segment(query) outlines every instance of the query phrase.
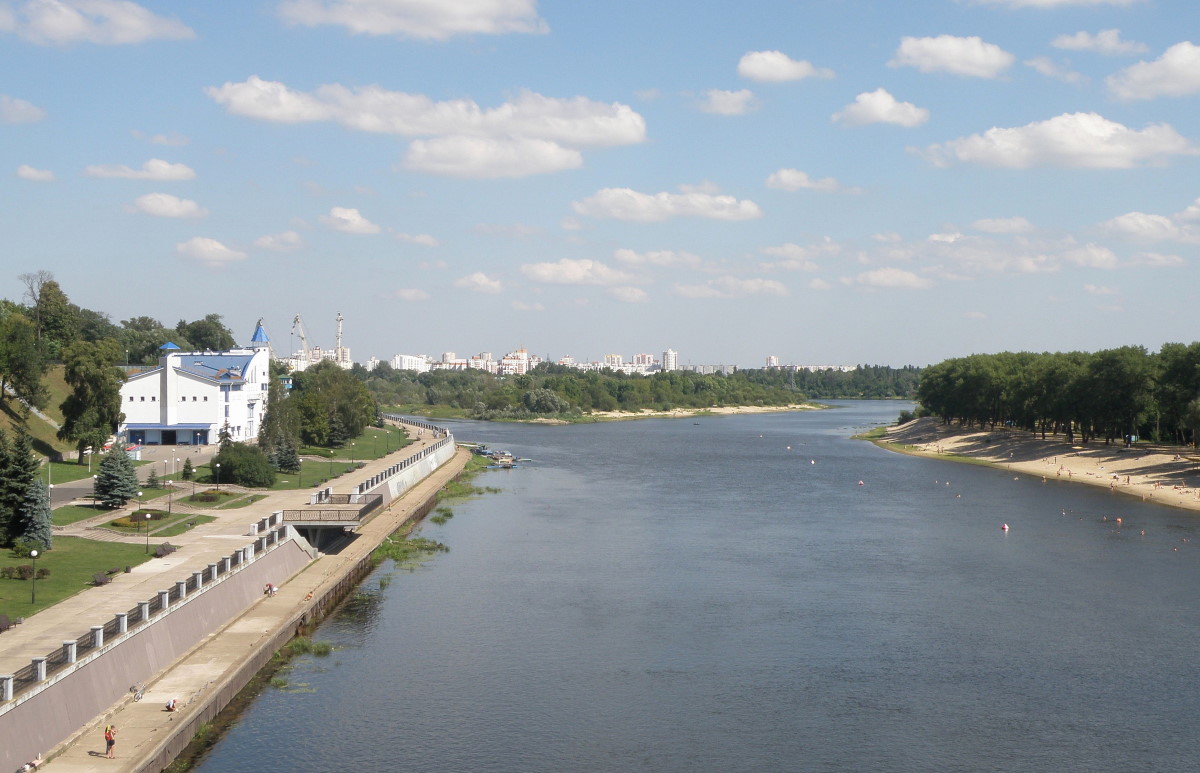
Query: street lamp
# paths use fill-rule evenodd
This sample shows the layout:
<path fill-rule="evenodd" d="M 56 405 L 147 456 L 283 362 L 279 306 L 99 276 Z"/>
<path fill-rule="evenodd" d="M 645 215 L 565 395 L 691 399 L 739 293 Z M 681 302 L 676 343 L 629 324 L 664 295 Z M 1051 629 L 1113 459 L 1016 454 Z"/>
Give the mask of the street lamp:
<path fill-rule="evenodd" d="M 94 509 L 96 505 L 96 487 L 98 475 L 92 475 L 93 486 L 92 495 L 92 505 Z"/>
<path fill-rule="evenodd" d="M 151 518 L 151 514 L 147 512 L 145 515 L 145 519 L 147 520 L 146 539 L 146 546 L 145 551 L 147 555 L 149 552 L 149 535 L 150 537 L 149 526 L 150 528 L 149 519 Z"/>
<path fill-rule="evenodd" d="M 38 555 L 38 551 L 34 549 L 30 551 L 30 556 L 33 562 L 33 573 L 31 591 L 31 604 L 36 604 L 36 581 L 37 577 L 36 566 L 36 559 Z"/>
<path fill-rule="evenodd" d="M 169 516 L 172 512 L 172 506 L 173 484 L 172 480 L 167 480 L 168 494 L 168 510 Z"/>
<path fill-rule="evenodd" d="M 216 488 L 219 494 L 219 473 L 221 465 L 220 463 L 215 463 L 214 466 L 215 470 Z"/>

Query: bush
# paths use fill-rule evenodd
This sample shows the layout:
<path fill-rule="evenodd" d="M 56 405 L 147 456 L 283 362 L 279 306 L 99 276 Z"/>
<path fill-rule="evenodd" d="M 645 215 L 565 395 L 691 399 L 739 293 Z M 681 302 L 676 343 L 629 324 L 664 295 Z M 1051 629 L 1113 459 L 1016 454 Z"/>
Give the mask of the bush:
<path fill-rule="evenodd" d="M 215 490 L 208 490 L 191 495 L 187 499 L 190 501 L 208 503 L 217 502 L 220 498 L 220 494 Z"/>
<path fill-rule="evenodd" d="M 43 567 L 36 570 L 36 579 L 43 579 L 47 578 L 50 574 L 50 568 Z"/>
<path fill-rule="evenodd" d="M 16 574 L 16 567 L 12 566 L 0 567 L 0 579 L 14 579 Z"/>
<path fill-rule="evenodd" d="M 34 567 L 31 565 L 21 565 L 16 567 L 17 579 L 25 580 L 29 580 L 35 577 Z"/>
<path fill-rule="evenodd" d="M 908 410 L 902 410 L 899 415 L 897 422 L 898 425 L 902 425 L 911 421 L 916 418 L 913 412 Z"/>
<path fill-rule="evenodd" d="M 276 473 L 265 453 L 257 446 L 242 444 L 229 444 L 221 449 L 213 460 L 213 464 L 220 464 L 220 481 L 255 488 L 266 488 L 274 484 Z"/>
<path fill-rule="evenodd" d="M 42 545 L 36 541 L 21 539 L 16 539 L 13 543 L 11 550 L 13 556 L 17 558 L 29 558 L 32 550 L 37 549 L 41 550 Z"/>

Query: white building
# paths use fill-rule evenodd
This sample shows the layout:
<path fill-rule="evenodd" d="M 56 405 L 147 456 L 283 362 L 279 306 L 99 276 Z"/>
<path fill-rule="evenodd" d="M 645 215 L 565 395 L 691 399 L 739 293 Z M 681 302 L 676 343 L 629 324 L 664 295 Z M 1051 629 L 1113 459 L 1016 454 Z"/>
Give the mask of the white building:
<path fill-rule="evenodd" d="M 674 371 L 679 369 L 678 362 L 678 353 L 671 349 L 668 349 L 663 352 L 661 369 L 664 371 Z"/>
<path fill-rule="evenodd" d="M 430 357 L 426 355 L 414 355 L 396 354 L 390 361 L 392 368 L 396 370 L 409 370 L 419 372 L 426 372 L 430 370 L 431 362 Z"/>
<path fill-rule="evenodd" d="M 121 387 L 121 400 L 124 419 L 118 430 L 132 443 L 172 445 L 203 445 L 217 442 L 220 431 L 227 424 L 233 441 L 255 440 L 266 411 L 270 376 L 269 342 L 260 320 L 248 348 L 219 352 L 183 352 L 171 342 L 162 346 L 158 368 L 131 375 Z"/>

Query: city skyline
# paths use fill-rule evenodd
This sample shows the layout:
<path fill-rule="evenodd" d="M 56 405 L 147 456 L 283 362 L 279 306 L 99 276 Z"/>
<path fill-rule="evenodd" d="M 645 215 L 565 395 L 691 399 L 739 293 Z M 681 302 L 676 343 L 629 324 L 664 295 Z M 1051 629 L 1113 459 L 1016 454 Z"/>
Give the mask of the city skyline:
<path fill-rule="evenodd" d="M 1190 307 L 1200 233 L 1200 111 L 1200 8 L 1183 0 L 958 0 L 720 3 L 473 0 L 441 5 L 411 0 L 290 0 L 184 6 L 162 0 L 17 0 L 0 4 L 0 60 L 9 76 L 0 87 L 0 170 L 9 271 L 0 276 L 0 297 L 21 300 L 20 273 L 48 269 L 75 303 L 122 319 L 147 315 L 168 324 L 216 312 L 238 337 L 263 316 L 278 347 L 287 340 L 292 316 L 302 314 L 318 345 L 333 346 L 333 317 L 343 311 L 355 358 L 527 346 L 554 357 L 678 350 L 684 362 L 761 367 L 769 355 L 786 364 L 816 362 L 924 365 L 975 352 L 1089 350 L 1197 339 L 1188 315 L 1147 312 Z"/>

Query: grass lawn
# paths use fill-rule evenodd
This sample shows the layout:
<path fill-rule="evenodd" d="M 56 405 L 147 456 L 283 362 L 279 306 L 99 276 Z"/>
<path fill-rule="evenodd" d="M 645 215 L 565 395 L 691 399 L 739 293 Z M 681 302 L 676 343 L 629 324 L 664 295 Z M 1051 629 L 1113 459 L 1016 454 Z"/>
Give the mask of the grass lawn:
<path fill-rule="evenodd" d="M 112 512 L 108 508 L 90 505 L 66 505 L 53 510 L 51 521 L 53 525 L 64 526 L 99 515 Z"/>
<path fill-rule="evenodd" d="M 352 439 L 343 447 L 333 448 L 314 446 L 304 446 L 298 452 L 304 456 L 321 456 L 325 458 L 346 459 L 361 461 L 368 461 L 381 458 L 410 444 L 412 440 L 400 428 L 383 428 L 368 427 L 362 434 Z"/>
<path fill-rule="evenodd" d="M 241 492 L 234 492 L 222 491 L 216 494 L 217 497 L 215 501 L 200 501 L 199 495 L 214 490 L 210 489 L 205 489 L 198 491 L 195 499 L 193 499 L 193 495 L 189 494 L 177 497 L 177 501 L 185 503 L 189 506 L 208 509 L 221 507 L 231 501 L 246 496 Z"/>
<path fill-rule="evenodd" d="M 266 498 L 266 494 L 253 494 L 226 503 L 219 506 L 219 509 L 233 509 L 242 508 Z"/>
<path fill-rule="evenodd" d="M 151 536 L 155 539 L 176 536 L 185 532 L 198 525 L 216 520 L 215 516 L 196 515 L 192 515 L 186 519 L 181 519 L 170 526 L 153 532 Z"/>
<path fill-rule="evenodd" d="M 343 474 L 356 466 L 356 462 L 348 462 L 313 460 L 304 459 L 301 463 L 301 470 L 299 474 L 278 472 L 275 484 L 269 489 L 274 491 L 283 490 L 293 490 L 301 488 L 312 488 L 333 478 Z"/>
<path fill-rule="evenodd" d="M 29 616 L 79 592 L 92 584 L 92 576 L 97 572 L 141 564 L 150 558 L 142 545 L 113 542 L 98 542 L 80 538 L 58 537 L 53 540 L 53 549 L 38 556 L 36 567 L 50 569 L 50 576 L 36 581 L 37 604 L 31 604 L 32 580 L 0 579 L 0 613 L 6 614 L 10 619 Z M 33 564 L 29 558 L 14 558 L 10 551 L 0 552 L 0 566 L 16 566 Z M 104 621 L 99 619 L 92 621 L 80 621 L 82 627 Z M 114 582 L 120 582 L 121 574 L 112 575 Z"/>

